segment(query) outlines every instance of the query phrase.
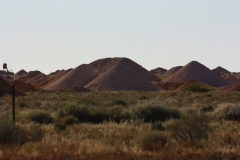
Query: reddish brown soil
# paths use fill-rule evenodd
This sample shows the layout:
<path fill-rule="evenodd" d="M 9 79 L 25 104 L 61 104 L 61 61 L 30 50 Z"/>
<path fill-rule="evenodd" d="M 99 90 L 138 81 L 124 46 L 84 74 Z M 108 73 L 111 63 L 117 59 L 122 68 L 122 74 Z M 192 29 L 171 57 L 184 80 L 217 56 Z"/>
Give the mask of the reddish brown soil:
<path fill-rule="evenodd" d="M 223 74 L 225 75 L 220 76 L 230 83 L 234 85 L 238 84 L 239 82 L 240 84 L 240 80 L 235 77 L 232 75 L 227 75 Z"/>
<path fill-rule="evenodd" d="M 218 67 L 212 70 L 214 72 L 220 75 L 223 73 L 225 73 L 230 74 L 231 72 L 220 66 L 218 66 Z"/>
<path fill-rule="evenodd" d="M 182 85 L 183 85 L 183 83 L 175 82 L 161 82 L 157 84 L 157 86 L 168 91 L 174 91 L 175 90 Z"/>
<path fill-rule="evenodd" d="M 103 73 L 113 66 L 117 64 L 121 64 L 138 74 L 146 79 L 150 81 L 160 81 L 160 79 L 141 66 L 135 62 L 127 58 L 106 58 L 104 59 L 100 59 L 93 62 L 88 65 L 90 65 L 98 69 L 102 73 Z"/>
<path fill-rule="evenodd" d="M 158 67 L 158 68 L 151 70 L 150 69 L 150 73 L 155 74 L 164 74 L 167 70 L 163 68 Z"/>
<path fill-rule="evenodd" d="M 165 82 L 182 82 L 182 83 L 186 82 L 190 80 L 194 80 L 198 82 L 206 84 L 212 86 L 217 87 L 226 86 L 224 85 L 229 85 L 231 84 L 212 71 L 205 66 L 196 61 L 192 61 L 176 72 L 172 75 L 168 77 L 163 80 Z"/>
<path fill-rule="evenodd" d="M 177 67 L 173 67 L 165 72 L 164 75 L 172 75 L 173 74 L 182 68 L 184 66 L 175 66 Z"/>
<path fill-rule="evenodd" d="M 10 84 L 15 86 L 16 88 L 22 92 L 27 92 L 32 91 L 36 89 L 33 85 L 26 83 L 25 83 L 21 81 L 16 79 L 16 80 L 11 81 Z"/>
<path fill-rule="evenodd" d="M 0 77 L 0 97 L 6 95 L 11 95 L 12 93 L 12 87 L 8 82 L 4 80 Z M 15 95 L 18 96 L 23 96 L 27 94 L 25 94 L 20 91 L 16 89 L 15 91 Z"/>
<path fill-rule="evenodd" d="M 160 89 L 148 80 L 143 77 L 131 69 L 120 63 L 117 63 L 109 69 L 92 81 L 85 86 L 86 88 L 95 90 L 96 91 L 101 91 L 105 90 L 112 91 L 118 91 L 122 90 L 129 91 L 159 91 Z"/>
<path fill-rule="evenodd" d="M 19 71 L 15 74 L 18 75 L 23 75 L 28 73 L 26 71 L 22 69 L 22 70 Z"/>
<path fill-rule="evenodd" d="M 174 91 L 183 90 L 188 86 L 188 85 L 192 83 L 196 83 L 202 86 L 205 86 L 209 88 L 214 89 L 214 88 L 208 85 L 201 83 L 198 82 L 194 80 L 190 80 L 184 83 Z"/>
<path fill-rule="evenodd" d="M 41 83 L 49 78 L 49 77 L 39 71 L 31 71 L 26 74 L 22 75 L 19 77 L 17 79 L 25 83 L 30 83 L 32 85 L 37 86 Z"/>
<path fill-rule="evenodd" d="M 86 88 L 82 87 L 72 86 L 70 90 L 72 91 L 79 92 L 89 92 L 90 90 Z"/>
<path fill-rule="evenodd" d="M 237 84 L 233 87 L 230 89 L 228 90 L 231 91 L 239 91 L 240 93 L 240 83 Z"/>

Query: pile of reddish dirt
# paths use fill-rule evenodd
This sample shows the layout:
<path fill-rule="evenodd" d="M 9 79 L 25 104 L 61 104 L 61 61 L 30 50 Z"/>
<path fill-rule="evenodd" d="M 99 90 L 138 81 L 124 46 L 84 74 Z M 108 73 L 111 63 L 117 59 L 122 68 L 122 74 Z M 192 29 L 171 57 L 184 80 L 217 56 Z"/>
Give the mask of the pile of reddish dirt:
<path fill-rule="evenodd" d="M 172 75 L 168 77 L 163 80 L 165 82 L 179 82 L 183 83 L 188 81 L 190 80 L 194 80 L 198 82 L 206 84 L 211 86 L 218 87 L 224 86 L 226 85 L 230 85 L 230 83 L 209 69 L 205 66 L 196 61 L 192 61 L 176 72 Z"/>
<path fill-rule="evenodd" d="M 228 86 L 219 87 L 215 90 L 217 91 L 228 91 L 234 86 L 232 85 L 226 85 Z"/>
<path fill-rule="evenodd" d="M 160 79 L 141 66 L 135 62 L 127 58 L 106 58 L 104 59 L 100 59 L 93 62 L 88 65 L 90 65 L 99 70 L 100 70 L 101 73 L 103 73 L 113 66 L 119 64 L 121 64 L 138 74 L 146 79 L 150 81 L 160 81 Z"/>
<path fill-rule="evenodd" d="M 36 89 L 33 85 L 26 83 L 23 82 L 19 80 L 16 79 L 12 81 L 11 80 L 10 84 L 15 86 L 16 88 L 22 92 L 27 92 L 32 91 Z"/>
<path fill-rule="evenodd" d="M 82 87 L 73 86 L 69 89 L 72 91 L 77 92 L 89 92 L 90 90 L 86 88 Z"/>
<path fill-rule="evenodd" d="M 222 74 L 224 75 L 220 76 L 230 83 L 234 85 L 240 83 L 240 80 L 233 76 L 234 75 L 230 75 Z"/>
<path fill-rule="evenodd" d="M 155 74 L 164 74 L 167 70 L 163 68 L 158 67 L 158 68 L 151 70 L 150 69 L 150 73 Z"/>
<path fill-rule="evenodd" d="M 0 77 L 0 97 L 6 95 L 11 95 L 12 93 L 12 86 L 6 81 Z M 15 95 L 18 96 L 24 96 L 27 95 L 22 92 L 16 89 L 15 90 Z"/>
<path fill-rule="evenodd" d="M 39 71 L 31 71 L 26 74 L 22 75 L 19 77 L 17 79 L 25 83 L 29 83 L 35 86 L 39 85 L 40 83 L 48 79 L 48 76 L 47 76 Z"/>
<path fill-rule="evenodd" d="M 164 75 L 172 75 L 173 74 L 182 68 L 184 66 L 175 66 L 177 67 L 173 67 L 165 72 Z"/>
<path fill-rule="evenodd" d="M 220 75 L 224 73 L 230 74 L 231 72 L 220 66 L 216 67 L 218 68 L 212 69 L 212 71 Z"/>
<path fill-rule="evenodd" d="M 183 83 L 175 82 L 161 82 L 157 83 L 157 86 L 168 91 L 174 91 L 175 90 L 182 85 L 183 85 Z"/>
<path fill-rule="evenodd" d="M 19 75 L 23 75 L 28 73 L 26 71 L 22 69 L 23 70 L 21 70 L 14 74 Z"/>
<path fill-rule="evenodd" d="M 96 91 L 105 91 L 103 90 L 112 91 L 118 91 L 122 90 L 129 91 L 159 91 L 160 89 L 152 83 L 147 79 L 146 79 L 139 74 L 135 72 L 131 69 L 124 65 L 120 63 L 118 63 L 113 66 L 107 70 L 95 79 L 86 85 L 85 87 Z"/>
<path fill-rule="evenodd" d="M 211 89 L 215 89 L 214 88 L 208 85 L 201 83 L 198 82 L 194 80 L 190 80 L 184 83 L 174 91 L 183 90 L 191 84 L 193 84 L 191 83 L 197 84 L 201 86 L 204 86 Z"/>
<path fill-rule="evenodd" d="M 97 69 L 91 66 L 86 64 L 83 64 L 70 71 L 62 76 L 56 81 L 44 87 L 45 89 L 50 90 L 65 90 L 69 89 L 73 86 L 81 87 L 85 85 L 97 77 L 100 73 Z"/>
<path fill-rule="evenodd" d="M 231 91 L 239 91 L 240 93 L 240 83 L 237 84 L 230 89 L 228 90 Z"/>

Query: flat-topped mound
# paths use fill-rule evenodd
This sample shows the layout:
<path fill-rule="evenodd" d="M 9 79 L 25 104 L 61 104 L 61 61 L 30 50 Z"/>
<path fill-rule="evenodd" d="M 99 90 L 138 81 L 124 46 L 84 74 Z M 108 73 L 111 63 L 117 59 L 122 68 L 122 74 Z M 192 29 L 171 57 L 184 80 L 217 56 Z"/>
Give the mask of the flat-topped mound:
<path fill-rule="evenodd" d="M 235 77 L 232 75 L 228 75 L 222 74 L 224 75 L 220 76 L 230 83 L 234 85 L 240 83 L 240 80 Z"/>
<path fill-rule="evenodd" d="M 175 90 L 182 85 L 184 84 L 180 82 L 160 82 L 156 85 L 159 87 L 168 91 L 174 91 Z"/>
<path fill-rule="evenodd" d="M 159 67 L 157 68 L 156 68 L 152 70 L 150 70 L 150 73 L 155 74 L 164 74 L 167 70 L 163 68 Z"/>
<path fill-rule="evenodd" d="M 12 93 L 12 86 L 6 81 L 0 77 L 0 97 L 6 95 L 11 95 Z M 24 96 L 27 95 L 22 92 L 16 89 L 15 90 L 15 95 L 18 96 Z"/>
<path fill-rule="evenodd" d="M 182 68 L 184 66 L 175 66 L 177 67 L 173 67 L 165 72 L 164 75 L 172 75 L 173 74 Z"/>
<path fill-rule="evenodd" d="M 23 92 L 27 92 L 35 90 L 36 88 L 32 85 L 28 83 L 25 83 L 17 79 L 16 79 L 12 81 L 11 80 L 10 84 L 15 86 L 19 91 Z"/>
<path fill-rule="evenodd" d="M 160 89 L 148 80 L 124 65 L 120 63 L 117 63 L 88 84 L 84 87 L 97 91 L 118 91 L 122 90 L 129 91 L 159 91 Z"/>
<path fill-rule="evenodd" d="M 231 72 L 220 66 L 218 66 L 218 67 L 212 70 L 214 72 L 218 74 L 226 73 L 230 74 Z"/>
<path fill-rule="evenodd" d="M 163 80 L 165 82 L 179 82 L 183 83 L 188 81 L 190 80 L 194 80 L 198 82 L 206 84 L 211 86 L 218 87 L 224 86 L 226 85 L 230 85 L 230 83 L 209 69 L 205 66 L 196 61 L 192 61 L 176 72 L 172 75 L 168 77 Z"/>
<path fill-rule="evenodd" d="M 21 70 L 14 74 L 19 75 L 27 74 L 27 72 L 23 69 Z"/>
<path fill-rule="evenodd" d="M 113 66 L 117 64 L 121 64 L 128 68 L 132 70 L 141 76 L 150 81 L 160 81 L 160 79 L 151 73 L 140 65 L 133 61 L 127 58 L 106 58 L 104 59 L 100 59 L 93 62 L 88 65 L 90 65 L 98 69 L 102 73 L 103 73 Z"/>
<path fill-rule="evenodd" d="M 46 87 L 45 88 L 45 89 L 52 90 L 63 90 L 70 89 L 72 86 L 81 87 L 85 85 L 97 77 L 100 73 L 97 69 L 87 64 L 83 64 L 79 66 L 65 74 L 59 78 L 56 82 L 52 83 Z"/>

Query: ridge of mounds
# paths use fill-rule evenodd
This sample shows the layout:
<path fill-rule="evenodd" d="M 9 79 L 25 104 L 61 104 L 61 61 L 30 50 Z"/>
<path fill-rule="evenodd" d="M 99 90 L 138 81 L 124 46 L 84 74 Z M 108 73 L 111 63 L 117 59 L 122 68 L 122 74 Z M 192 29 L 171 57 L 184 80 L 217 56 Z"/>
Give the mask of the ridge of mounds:
<path fill-rule="evenodd" d="M 198 82 L 194 80 L 190 80 L 184 83 L 179 87 L 176 89 L 174 90 L 177 91 L 182 90 L 182 91 L 190 89 L 191 91 L 195 91 L 198 92 L 202 90 L 202 91 L 206 91 L 215 90 L 215 88 L 211 86 Z M 190 85 L 192 85 L 191 88 L 190 87 L 189 89 Z"/>
<path fill-rule="evenodd" d="M 97 77 L 100 73 L 97 69 L 87 64 L 82 64 L 72 70 L 71 70 L 65 74 L 59 77 L 55 82 L 48 85 L 42 88 L 49 90 L 65 90 L 69 89 L 73 86 L 80 87 L 82 87 Z"/>
<path fill-rule="evenodd" d="M 235 77 L 236 76 L 224 74 L 220 76 L 230 83 L 234 85 L 240 83 L 240 80 Z"/>
<path fill-rule="evenodd" d="M 24 92 L 29 92 L 35 90 L 36 88 L 32 85 L 28 83 L 25 83 L 17 79 L 16 79 L 12 81 L 11 80 L 10 84 L 15 86 L 19 91 Z"/>
<path fill-rule="evenodd" d="M 173 91 L 180 87 L 180 86 L 184 84 L 185 83 L 177 82 L 160 82 L 156 84 L 158 85 L 157 86 L 165 90 L 169 91 Z"/>
<path fill-rule="evenodd" d="M 164 75 L 172 75 L 173 74 L 182 68 L 184 66 L 177 66 L 173 67 L 165 72 Z"/>
<path fill-rule="evenodd" d="M 16 73 L 14 74 L 17 75 L 23 75 L 28 73 L 23 69 L 22 69 Z"/>
<path fill-rule="evenodd" d="M 98 67 L 100 66 L 106 66 L 99 63 L 98 65 L 94 65 L 92 66 L 96 66 L 99 68 L 103 68 L 104 71 L 104 72 L 95 79 L 86 85 L 85 87 L 96 91 L 119 91 L 123 90 L 128 91 L 158 91 L 161 89 L 152 83 L 147 79 L 143 77 L 132 69 L 128 67 L 125 63 L 113 63 L 116 65 L 111 65 L 111 67 L 110 68 L 106 70 L 104 69 L 105 67 Z M 109 66 L 110 66 L 110 65 L 106 64 Z"/>
<path fill-rule="evenodd" d="M 190 80 L 194 80 L 198 82 L 202 83 L 215 87 L 220 87 L 228 85 L 230 85 L 231 84 L 205 66 L 196 61 L 192 61 L 170 76 L 164 79 L 163 81 L 166 82 L 180 82 L 184 83 Z"/>
<path fill-rule="evenodd" d="M 48 79 L 48 76 L 44 74 L 39 71 L 31 71 L 26 74 L 19 76 L 17 79 L 25 83 L 30 83 L 32 85 L 36 86 L 44 81 Z"/>
<path fill-rule="evenodd" d="M 151 70 L 150 69 L 150 73 L 155 74 L 164 74 L 167 70 L 163 68 L 159 67 Z"/>
<path fill-rule="evenodd" d="M 5 95 L 12 95 L 12 86 L 6 81 L 0 77 L 0 97 L 4 96 Z M 18 96 L 25 96 L 26 94 L 22 92 L 17 89 L 15 89 L 15 95 Z"/>
<path fill-rule="evenodd" d="M 212 69 L 212 71 L 220 75 L 225 73 L 230 74 L 231 72 L 220 66 L 216 67 L 218 68 Z"/>
<path fill-rule="evenodd" d="M 236 91 L 240 92 L 240 83 L 237 84 L 227 91 Z"/>
<path fill-rule="evenodd" d="M 146 79 L 150 81 L 157 81 L 157 82 L 161 81 L 160 79 L 153 74 L 151 73 L 140 65 L 130 59 L 123 57 L 125 58 L 120 58 L 116 57 L 118 58 L 108 58 L 100 59 L 90 63 L 89 65 L 90 65 L 97 69 L 102 73 L 103 73 L 109 69 L 110 68 L 117 64 L 121 64 L 138 74 Z"/>

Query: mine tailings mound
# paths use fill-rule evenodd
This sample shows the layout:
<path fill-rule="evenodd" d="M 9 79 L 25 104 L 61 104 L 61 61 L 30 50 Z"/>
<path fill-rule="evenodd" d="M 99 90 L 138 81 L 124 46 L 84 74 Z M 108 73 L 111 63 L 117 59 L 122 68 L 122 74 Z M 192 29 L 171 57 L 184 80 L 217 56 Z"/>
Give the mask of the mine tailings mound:
<path fill-rule="evenodd" d="M 177 67 L 173 67 L 165 72 L 164 75 L 172 75 L 173 74 L 182 68 L 184 66 L 175 66 Z"/>
<path fill-rule="evenodd" d="M 218 67 L 212 70 L 214 72 L 220 75 L 224 73 L 230 74 L 231 72 L 220 66 L 218 66 Z"/>
<path fill-rule="evenodd" d="M 240 80 L 235 77 L 232 75 L 226 75 L 224 74 L 220 76 L 230 83 L 234 85 L 238 84 L 239 82 L 240 84 Z"/>
<path fill-rule="evenodd" d="M 100 72 L 95 68 L 87 64 L 83 64 L 70 71 L 62 76 L 55 82 L 45 87 L 45 89 L 50 90 L 65 90 L 69 89 L 73 86 L 80 87 L 82 87 L 100 75 Z"/>
<path fill-rule="evenodd" d="M 0 97 L 4 96 L 5 95 L 11 95 L 12 93 L 12 86 L 6 81 L 0 77 Z M 27 95 L 22 92 L 16 89 L 15 90 L 15 95 L 18 96 L 24 96 Z"/>
<path fill-rule="evenodd" d="M 156 84 L 158 85 L 157 86 L 165 90 L 169 91 L 173 91 L 177 89 L 179 87 L 185 83 L 177 82 L 160 82 Z"/>
<path fill-rule="evenodd" d="M 31 71 L 26 74 L 22 75 L 19 77 L 17 79 L 25 83 L 29 83 L 35 86 L 36 86 L 42 82 L 48 79 L 48 76 L 47 76 L 39 71 Z"/>
<path fill-rule="evenodd" d="M 192 61 L 176 72 L 172 75 L 168 77 L 163 80 L 165 82 L 179 82 L 183 83 L 188 81 L 190 80 L 194 80 L 198 82 L 202 83 L 215 87 L 219 87 L 229 85 L 231 84 L 205 66 L 196 61 Z"/>
<path fill-rule="evenodd" d="M 84 87 L 97 91 L 106 91 L 104 90 L 111 91 L 119 91 L 123 90 L 128 91 L 159 91 L 160 89 L 155 85 L 148 80 L 143 77 L 126 66 L 120 63 L 117 63 L 88 84 Z"/>
<path fill-rule="evenodd" d="M 194 84 L 198 86 L 204 87 L 210 90 L 215 90 L 215 88 L 211 86 L 198 82 L 194 80 L 190 80 L 184 83 L 174 91 L 183 90 L 187 89 L 185 88 L 192 84 Z"/>
<path fill-rule="evenodd" d="M 36 88 L 32 85 L 28 83 L 25 83 L 17 79 L 16 79 L 12 81 L 11 80 L 10 84 L 15 86 L 19 91 L 23 92 L 27 92 L 35 90 Z"/>
<path fill-rule="evenodd" d="M 157 68 L 156 68 L 152 70 L 150 70 L 150 73 L 155 74 L 164 74 L 167 70 L 163 68 L 159 67 Z"/>
<path fill-rule="evenodd" d="M 120 64 L 128 68 L 146 79 L 150 81 L 161 81 L 160 79 L 138 64 L 135 62 L 127 58 L 107 58 L 103 59 L 100 59 L 93 62 L 88 65 L 94 66 L 93 67 L 98 69 L 102 74 L 110 68 L 118 64 Z"/>
<path fill-rule="evenodd" d="M 18 75 L 23 75 L 28 73 L 23 69 L 19 71 L 15 74 Z"/>
<path fill-rule="evenodd" d="M 230 89 L 228 90 L 231 91 L 239 91 L 240 93 L 240 83 L 237 84 Z"/>

